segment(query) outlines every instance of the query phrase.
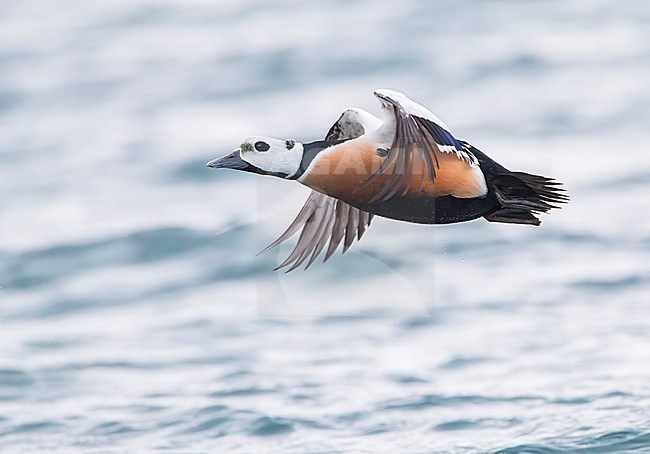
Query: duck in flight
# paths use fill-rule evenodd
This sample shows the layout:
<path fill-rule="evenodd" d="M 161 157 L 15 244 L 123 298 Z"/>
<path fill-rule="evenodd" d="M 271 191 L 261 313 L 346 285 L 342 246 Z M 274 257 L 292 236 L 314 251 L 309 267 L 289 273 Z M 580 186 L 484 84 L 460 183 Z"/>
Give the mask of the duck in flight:
<path fill-rule="evenodd" d="M 324 261 L 328 261 L 343 240 L 343 254 L 356 239 L 360 240 L 374 216 L 421 224 L 444 224 L 468 221 L 482 217 L 491 222 L 533 225 L 540 225 L 538 214 L 547 212 L 568 200 L 560 183 L 551 178 L 506 169 L 466 141 L 457 139 L 443 122 L 429 110 L 396 91 L 383 89 L 375 91 L 383 112 L 383 121 L 366 111 L 354 108 L 345 111 L 327 133 L 325 140 L 306 143 L 258 136 L 248 137 L 235 152 L 209 162 L 208 167 L 233 169 L 297 181 L 313 190 L 298 215 L 286 231 L 261 253 L 279 245 L 301 230 L 298 242 L 289 257 L 275 269 L 287 268 L 288 273 L 307 261 L 307 269 L 327 246 Z"/>

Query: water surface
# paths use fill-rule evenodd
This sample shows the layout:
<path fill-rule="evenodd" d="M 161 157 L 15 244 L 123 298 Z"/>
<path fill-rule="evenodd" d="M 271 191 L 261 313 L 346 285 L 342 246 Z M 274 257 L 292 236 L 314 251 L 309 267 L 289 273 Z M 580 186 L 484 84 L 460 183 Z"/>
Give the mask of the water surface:
<path fill-rule="evenodd" d="M 647 211 L 650 186 L 650 85 L 650 13 L 642 0 L 549 2 L 481 1 L 398 2 L 380 1 L 185 1 L 50 2 L 29 0 L 0 3 L 0 445 L 5 452 L 510 452 L 625 452 L 650 450 L 649 372 L 650 218 Z M 399 89 L 431 108 L 459 135 L 509 167 L 549 175 L 567 183 L 572 205 L 543 219 L 540 229 L 483 222 L 430 228 L 376 219 L 361 243 L 324 265 L 286 275 L 271 272 L 279 253 L 254 256 L 292 221 L 308 191 L 279 180 L 205 169 L 205 162 L 233 150 L 245 137 L 258 134 L 301 140 L 319 140 L 344 108 L 355 106 L 379 113 L 372 91 L 381 87 Z"/>

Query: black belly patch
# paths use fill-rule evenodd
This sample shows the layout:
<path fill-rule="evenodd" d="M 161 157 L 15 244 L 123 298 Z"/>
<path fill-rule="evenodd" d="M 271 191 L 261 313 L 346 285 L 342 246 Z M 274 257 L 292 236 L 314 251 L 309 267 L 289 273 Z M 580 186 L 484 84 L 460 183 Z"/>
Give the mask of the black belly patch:
<path fill-rule="evenodd" d="M 498 202 L 491 190 L 486 197 L 478 198 L 458 198 L 451 196 L 420 198 L 396 196 L 386 201 L 360 205 L 354 205 L 363 210 L 379 216 L 408 222 L 424 224 L 446 224 L 466 221 L 478 218 L 491 212 L 499 206 Z"/>

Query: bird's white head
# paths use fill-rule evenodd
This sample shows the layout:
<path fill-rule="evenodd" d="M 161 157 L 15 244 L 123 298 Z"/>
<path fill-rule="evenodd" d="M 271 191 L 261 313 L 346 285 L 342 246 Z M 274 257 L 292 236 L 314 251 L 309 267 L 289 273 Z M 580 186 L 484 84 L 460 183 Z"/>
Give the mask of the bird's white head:
<path fill-rule="evenodd" d="M 214 168 L 228 168 L 266 175 L 271 175 L 286 178 L 290 177 L 297 173 L 300 167 L 303 155 L 303 145 L 293 140 L 283 140 L 260 136 L 254 136 L 246 139 L 237 150 L 227 155 L 209 162 L 206 166 Z"/>

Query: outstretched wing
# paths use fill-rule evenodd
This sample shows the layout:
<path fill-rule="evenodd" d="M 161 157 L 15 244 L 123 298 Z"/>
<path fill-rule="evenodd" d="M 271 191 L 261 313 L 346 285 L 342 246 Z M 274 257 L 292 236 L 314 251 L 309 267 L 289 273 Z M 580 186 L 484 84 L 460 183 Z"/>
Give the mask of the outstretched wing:
<path fill-rule="evenodd" d="M 293 270 L 309 259 L 305 268 L 307 270 L 324 248 L 329 239 L 329 245 L 323 261 L 327 261 L 333 254 L 344 238 L 343 254 L 345 253 L 354 241 L 355 237 L 360 240 L 371 221 L 372 215 L 349 205 L 341 201 L 313 190 L 298 215 L 286 231 L 275 241 L 259 253 L 262 254 L 285 241 L 302 229 L 298 242 L 286 260 L 275 269 L 277 270 L 289 266 L 288 272 Z"/>
<path fill-rule="evenodd" d="M 284 233 L 276 240 L 259 253 L 263 253 L 279 245 L 301 230 L 298 242 L 289 256 L 276 270 L 289 266 L 286 272 L 290 272 L 309 259 L 305 269 L 309 267 L 323 250 L 329 240 L 329 244 L 323 262 L 327 261 L 334 253 L 343 240 L 343 254 L 347 251 L 355 239 L 360 240 L 371 222 L 373 215 L 369 213 L 356 208 L 339 200 L 313 190 L 298 215 Z M 382 124 L 381 120 L 369 113 L 360 109 L 349 109 L 343 113 L 326 134 L 326 140 L 333 140 L 352 139 L 358 137 L 366 132 L 377 128 Z"/>
<path fill-rule="evenodd" d="M 416 168 L 421 172 L 420 184 L 424 182 L 426 176 L 433 182 L 436 175 L 436 169 L 440 167 L 436 153 L 452 153 L 472 167 L 478 166 L 478 162 L 474 155 L 462 146 L 442 121 L 427 109 L 411 100 L 401 93 L 384 89 L 375 91 L 375 95 L 380 101 L 385 111 L 386 121 L 394 121 L 395 125 L 394 139 L 386 157 L 376 172 L 365 182 L 364 187 L 370 185 L 383 175 L 387 175 L 385 181 L 370 201 L 372 202 L 388 200 L 396 194 L 404 195 L 408 189 L 410 180 Z"/>

